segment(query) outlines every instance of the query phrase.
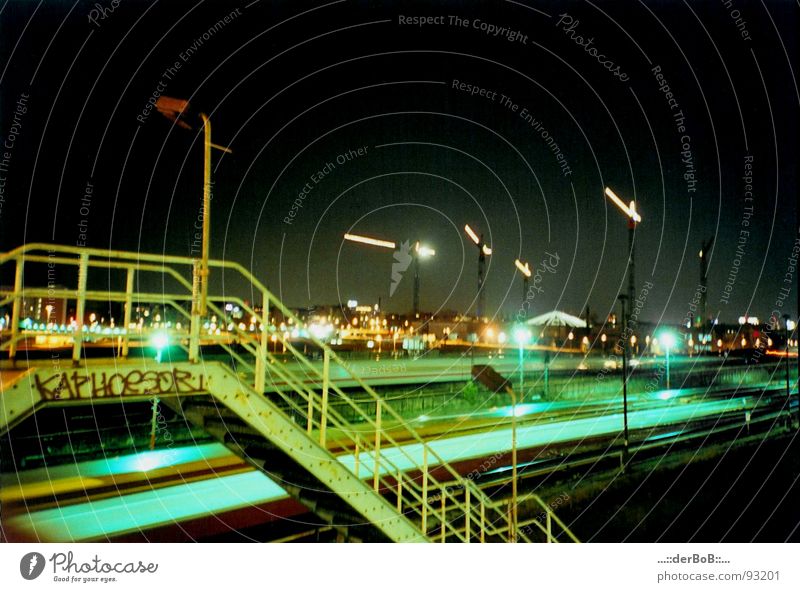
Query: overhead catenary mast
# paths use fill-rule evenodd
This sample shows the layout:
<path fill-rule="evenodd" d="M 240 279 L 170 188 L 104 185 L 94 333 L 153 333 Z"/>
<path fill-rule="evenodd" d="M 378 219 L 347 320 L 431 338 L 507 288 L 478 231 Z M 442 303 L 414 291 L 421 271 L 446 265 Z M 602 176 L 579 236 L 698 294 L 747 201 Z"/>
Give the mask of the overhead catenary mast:
<path fill-rule="evenodd" d="M 483 234 L 479 237 L 467 223 L 464 228 L 467 235 L 478 248 L 478 282 L 477 305 L 476 317 L 481 320 L 485 314 L 485 295 L 484 291 L 485 277 L 485 268 L 486 258 L 492 254 L 492 248 L 483 241 Z"/>

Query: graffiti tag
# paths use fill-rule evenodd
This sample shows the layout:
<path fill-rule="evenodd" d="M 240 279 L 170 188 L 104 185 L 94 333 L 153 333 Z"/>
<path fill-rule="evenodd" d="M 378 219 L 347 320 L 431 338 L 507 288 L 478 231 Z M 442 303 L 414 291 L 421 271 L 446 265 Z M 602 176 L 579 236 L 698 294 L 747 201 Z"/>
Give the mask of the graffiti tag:
<path fill-rule="evenodd" d="M 207 393 L 204 374 L 195 375 L 188 371 L 175 369 L 169 371 L 147 371 L 133 370 L 126 373 L 101 371 L 89 372 L 74 371 L 57 373 L 43 378 L 39 374 L 35 374 L 35 386 L 44 400 L 87 399 L 120 396 L 141 396 Z"/>

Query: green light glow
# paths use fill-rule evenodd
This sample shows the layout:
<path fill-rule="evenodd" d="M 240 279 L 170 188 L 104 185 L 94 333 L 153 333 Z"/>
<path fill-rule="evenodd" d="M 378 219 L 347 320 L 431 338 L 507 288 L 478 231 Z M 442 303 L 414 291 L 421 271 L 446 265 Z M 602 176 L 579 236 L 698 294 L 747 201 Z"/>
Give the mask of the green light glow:
<path fill-rule="evenodd" d="M 662 331 L 659 335 L 660 342 L 667 350 L 674 348 L 676 343 L 676 338 L 674 334 L 670 331 Z"/>
<path fill-rule="evenodd" d="M 531 332 L 527 329 L 523 327 L 516 327 L 514 330 L 514 339 L 517 344 L 521 345 L 525 345 L 530 341 L 531 337 Z"/>
<path fill-rule="evenodd" d="M 208 461 L 230 455 L 231 451 L 219 443 L 212 443 L 193 446 L 178 447 L 166 450 L 143 451 L 139 453 L 90 461 L 22 471 L 15 474 L 0 474 L 0 486 L 51 481 L 78 476 L 89 478 L 139 472 L 200 461 Z"/>
<path fill-rule="evenodd" d="M 13 517 L 8 520 L 10 526 L 29 532 L 38 539 L 54 542 L 67 541 L 85 541 L 153 527 L 266 502 L 286 497 L 285 491 L 260 472 L 250 472 L 196 482 L 128 495 L 44 510 Z"/>

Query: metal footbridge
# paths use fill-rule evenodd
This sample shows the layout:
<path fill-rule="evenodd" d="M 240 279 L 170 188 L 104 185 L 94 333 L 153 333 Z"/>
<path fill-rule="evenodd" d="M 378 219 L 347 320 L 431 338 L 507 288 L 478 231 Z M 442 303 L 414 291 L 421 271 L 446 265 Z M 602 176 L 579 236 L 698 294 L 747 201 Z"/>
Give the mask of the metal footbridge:
<path fill-rule="evenodd" d="M 11 323 L 3 329 L 0 350 L 8 353 L 0 374 L 0 436 L 13 444 L 13 428 L 44 407 L 160 400 L 281 485 L 292 496 L 348 540 L 411 542 L 578 541 L 548 505 L 532 493 L 525 500 L 542 507 L 537 516 L 518 524 L 509 503 L 494 500 L 445 461 L 386 401 L 328 346 L 312 335 L 309 339 L 324 361 L 315 365 L 282 331 L 270 331 L 270 315 L 276 312 L 299 327 L 303 323 L 256 278 L 237 262 L 209 260 L 209 268 L 226 283 L 244 286 L 251 299 L 206 294 L 200 289 L 202 271 L 196 258 L 72 247 L 47 244 L 28 244 L 0 255 L 0 268 L 5 274 L 13 267 L 13 285 L 0 289 L 0 308 L 11 308 Z M 21 326 L 23 303 L 32 300 L 73 302 L 78 321 L 67 334 L 72 354 L 66 359 L 22 360 L 31 334 Z M 170 345 L 186 350 L 185 360 L 135 358 L 130 354 L 132 342 L 150 339 L 155 330 L 131 323 L 133 310 L 139 303 L 158 304 L 184 320 L 169 330 Z M 123 305 L 122 325 L 112 334 L 115 356 L 109 359 L 92 359 L 84 346 L 97 337 L 80 320 L 86 318 L 87 302 Z M 202 326 L 213 314 L 224 319 L 226 302 L 238 305 L 257 330 L 232 325 L 224 338 L 217 338 Z M 228 362 L 204 359 L 202 345 L 210 342 L 225 351 Z M 331 372 L 346 373 L 358 388 L 346 391 L 330 380 Z M 403 440 L 401 445 L 387 426 L 402 426 Z M 277 343 L 287 353 L 279 358 L 271 349 Z M 348 406 L 348 420 L 342 415 L 342 404 Z M 285 364 L 286 354 L 297 364 Z M 69 277 L 73 286 L 60 285 Z"/>

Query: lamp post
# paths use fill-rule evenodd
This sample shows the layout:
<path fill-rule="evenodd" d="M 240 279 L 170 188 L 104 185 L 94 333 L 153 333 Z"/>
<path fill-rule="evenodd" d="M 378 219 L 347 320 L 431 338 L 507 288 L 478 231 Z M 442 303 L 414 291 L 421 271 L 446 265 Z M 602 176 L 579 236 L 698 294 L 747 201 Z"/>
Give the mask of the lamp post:
<path fill-rule="evenodd" d="M 610 188 L 606 187 L 605 194 L 628 218 L 628 240 L 629 238 L 628 253 L 629 257 L 628 264 L 628 299 L 632 306 L 636 298 L 635 289 L 635 247 L 634 240 L 636 224 L 642 222 L 642 216 L 637 212 L 635 200 L 626 205 Z"/>
<path fill-rule="evenodd" d="M 204 168 L 202 219 L 202 233 L 201 256 L 199 265 L 195 265 L 193 272 L 192 320 L 189 359 L 196 362 L 199 352 L 199 318 L 207 314 L 207 303 L 209 268 L 210 232 L 211 172 L 211 147 L 227 153 L 233 153 L 230 148 L 212 143 L 211 138 L 211 124 L 210 119 L 205 113 L 198 113 L 204 132 Z M 190 113 L 190 106 L 188 101 L 165 96 L 160 96 L 155 105 L 156 109 L 163 115 L 185 129 L 193 129 L 186 121 Z"/>
<path fill-rule="evenodd" d="M 676 342 L 674 334 L 668 331 L 664 331 L 660 337 L 660 342 L 664 345 L 666 362 L 666 385 L 667 389 L 671 389 L 670 376 L 670 353 Z"/>
<path fill-rule="evenodd" d="M 701 295 L 701 320 L 699 324 L 701 331 L 705 333 L 707 317 L 707 290 L 708 268 L 708 257 L 715 238 L 713 237 L 702 243 L 699 253 L 700 263 L 700 284 L 703 289 Z"/>
<path fill-rule="evenodd" d="M 520 386 L 520 392 L 522 397 L 524 398 L 524 348 L 530 339 L 530 331 L 522 327 L 517 327 L 514 332 L 514 337 L 519 347 L 519 364 Z"/>
<path fill-rule="evenodd" d="M 169 346 L 169 337 L 167 333 L 163 331 L 159 331 L 152 336 L 151 341 L 152 345 L 156 351 L 155 361 L 159 363 L 162 361 L 162 354 L 163 350 Z"/>
<path fill-rule="evenodd" d="M 522 301 L 523 306 L 527 298 L 529 278 L 532 276 L 532 272 L 528 263 L 527 262 L 523 263 L 520 259 L 515 259 L 515 265 L 517 269 L 521 272 L 523 279 L 523 296 Z"/>
<path fill-rule="evenodd" d="M 478 247 L 478 284 L 477 307 L 477 316 L 479 321 L 485 313 L 484 280 L 485 278 L 485 266 L 486 258 L 492 254 L 492 250 L 490 246 L 483 242 L 483 236 L 478 236 L 470 226 L 466 223 L 464 229 L 469 238 Z"/>
<path fill-rule="evenodd" d="M 424 245 L 421 245 L 419 241 L 415 241 L 412 253 L 412 263 L 414 267 L 414 279 L 412 309 L 415 317 L 419 312 L 420 286 L 419 263 L 420 258 L 424 259 L 435 255 L 435 250 Z M 395 250 L 398 246 L 395 242 L 348 233 L 344 233 L 344 239 L 348 241 L 378 247 Z M 399 278 L 395 281 L 393 271 L 393 280 L 390 289 L 390 297 L 393 295 L 399 282 Z M 408 247 L 408 242 L 400 246 Z"/>
<path fill-rule="evenodd" d="M 791 391 L 790 378 L 790 366 L 789 368 L 790 360 L 789 355 L 790 351 L 789 344 L 789 327 L 790 315 L 784 313 L 783 317 L 784 321 L 785 347 L 785 356 L 786 360 L 785 369 L 786 393 L 787 397 L 787 409 L 790 409 L 790 395 Z M 791 418 L 791 413 L 789 410 L 789 414 Z"/>
<path fill-rule="evenodd" d="M 414 282 L 413 305 L 413 313 L 415 317 L 419 314 L 420 287 L 419 264 L 419 260 L 422 258 L 427 258 L 435 255 L 435 250 L 423 245 L 420 245 L 420 241 L 416 241 L 414 249 Z"/>
<path fill-rule="evenodd" d="M 514 389 L 509 389 L 512 399 L 512 528 L 512 532 L 515 532 L 517 521 L 517 472 L 517 411 L 516 407 L 517 401 L 517 397 Z M 524 400 L 524 348 L 530 339 L 530 333 L 525 327 L 517 327 L 514 332 L 514 338 L 518 345 L 519 357 L 520 389 L 520 398 Z"/>
<path fill-rule="evenodd" d="M 628 414 L 627 389 L 627 380 L 628 376 L 627 367 L 627 330 L 626 303 L 628 296 L 625 294 L 619 294 L 618 298 L 621 304 L 622 328 L 622 338 L 617 342 L 621 344 L 623 360 L 622 374 L 623 396 L 623 435 L 624 453 L 626 459 L 629 452 L 629 437 Z"/>

